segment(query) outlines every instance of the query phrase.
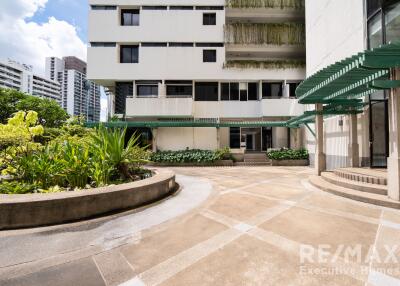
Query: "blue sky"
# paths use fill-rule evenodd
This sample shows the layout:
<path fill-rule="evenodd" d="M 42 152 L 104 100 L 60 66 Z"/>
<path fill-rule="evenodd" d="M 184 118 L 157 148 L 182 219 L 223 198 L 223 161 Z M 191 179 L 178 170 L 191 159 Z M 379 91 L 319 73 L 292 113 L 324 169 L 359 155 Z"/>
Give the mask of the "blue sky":
<path fill-rule="evenodd" d="M 36 13 L 30 20 L 37 23 L 46 23 L 50 17 L 55 17 L 56 19 L 65 21 L 71 24 L 77 28 L 77 32 L 82 41 L 87 42 L 87 26 L 88 8 L 89 6 L 87 0 L 49 0 L 44 8 L 39 9 Z"/>

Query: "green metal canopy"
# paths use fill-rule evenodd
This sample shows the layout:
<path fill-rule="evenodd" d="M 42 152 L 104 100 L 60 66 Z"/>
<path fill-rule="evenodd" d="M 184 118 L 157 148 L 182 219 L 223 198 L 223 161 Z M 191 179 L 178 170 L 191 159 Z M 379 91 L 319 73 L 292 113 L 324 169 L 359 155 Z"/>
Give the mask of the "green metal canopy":
<path fill-rule="evenodd" d="M 335 104 L 335 101 L 341 101 L 351 99 L 356 99 L 373 93 L 380 89 L 398 87 L 400 82 L 388 80 L 390 68 L 400 67 L 400 42 L 395 42 L 372 50 L 368 50 L 338 62 L 327 67 L 316 73 L 300 84 L 296 91 L 296 95 L 300 103 L 305 104 L 326 103 Z"/>

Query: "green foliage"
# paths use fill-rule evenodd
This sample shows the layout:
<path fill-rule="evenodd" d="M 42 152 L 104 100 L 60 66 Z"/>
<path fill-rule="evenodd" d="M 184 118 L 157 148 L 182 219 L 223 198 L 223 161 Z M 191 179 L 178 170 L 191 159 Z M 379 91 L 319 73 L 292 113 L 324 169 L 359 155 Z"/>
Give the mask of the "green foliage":
<path fill-rule="evenodd" d="M 65 110 L 61 108 L 59 104 L 56 101 L 32 96 L 27 96 L 27 97 L 19 101 L 16 105 L 17 110 L 28 111 L 36 111 L 39 117 L 39 121 L 43 126 L 50 127 L 60 127 L 69 117 Z"/>
<path fill-rule="evenodd" d="M 229 149 L 224 149 L 214 151 L 204 150 L 193 150 L 171 151 L 164 151 L 152 153 L 150 157 L 150 161 L 158 163 L 211 163 L 216 161 L 221 160 L 228 154 L 230 154 Z"/>
<path fill-rule="evenodd" d="M 18 91 L 11 89 L 0 88 L 0 123 L 1 123 L 5 124 L 12 115 L 18 111 L 16 105 L 22 100 L 28 97 L 28 95 Z"/>
<path fill-rule="evenodd" d="M 228 44 L 263 45 L 294 45 L 305 46 L 305 25 L 301 23 L 232 23 L 225 26 L 225 42 Z"/>
<path fill-rule="evenodd" d="M 226 6 L 230 8 L 280 8 L 282 9 L 287 8 L 300 9 L 304 9 L 305 5 L 304 0 L 226 0 Z"/>
<path fill-rule="evenodd" d="M 251 60 L 231 60 L 227 61 L 224 65 L 224 68 L 228 68 L 251 69 L 249 68 L 258 69 L 280 69 L 301 68 L 305 68 L 305 61 L 303 60 L 292 59 L 289 59 L 285 60 L 265 60 L 261 61 Z"/>
<path fill-rule="evenodd" d="M 308 160 L 309 158 L 309 154 L 307 149 L 301 149 L 297 150 L 289 149 L 282 149 L 280 150 L 272 150 L 267 152 L 267 155 L 269 159 L 276 160 Z"/>
<path fill-rule="evenodd" d="M 0 184 L 1 190 L 0 188 L 0 193 L 5 194 L 26 194 L 35 192 L 37 189 L 35 185 L 27 183 L 15 181 L 10 181 L 12 182 L 3 182 Z"/>

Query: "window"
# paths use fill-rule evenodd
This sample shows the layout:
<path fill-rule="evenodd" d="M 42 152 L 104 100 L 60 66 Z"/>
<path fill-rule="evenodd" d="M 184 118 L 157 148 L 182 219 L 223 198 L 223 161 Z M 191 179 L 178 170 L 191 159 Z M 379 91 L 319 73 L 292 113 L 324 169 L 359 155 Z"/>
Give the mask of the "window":
<path fill-rule="evenodd" d="M 224 47 L 224 43 L 196 43 L 196 47 Z"/>
<path fill-rule="evenodd" d="M 126 106 L 126 98 L 128 97 L 132 97 L 133 95 L 133 83 L 131 82 L 118 82 L 116 83 L 115 104 L 115 113 L 118 114 L 125 114 Z"/>
<path fill-rule="evenodd" d="M 114 42 L 91 42 L 90 45 L 92 47 L 116 47 L 116 43 Z"/>
<path fill-rule="evenodd" d="M 216 13 L 204 13 L 203 16 L 203 25 L 216 25 Z"/>
<path fill-rule="evenodd" d="M 203 62 L 208 63 L 212 62 L 216 62 L 216 50 L 203 50 Z"/>
<path fill-rule="evenodd" d="M 167 43 L 157 42 L 147 42 L 145 43 L 141 43 L 141 46 L 144 47 L 167 47 Z"/>
<path fill-rule="evenodd" d="M 218 96 L 219 90 L 218 83 L 216 82 L 200 82 L 195 84 L 195 101 L 218 101 Z"/>
<path fill-rule="evenodd" d="M 282 97 L 282 83 L 263 83 L 262 86 L 262 94 L 263 98 L 278 98 Z"/>
<path fill-rule="evenodd" d="M 192 97 L 193 95 L 193 86 L 191 81 L 174 81 L 170 80 L 172 81 L 166 81 L 166 87 L 167 97 Z"/>
<path fill-rule="evenodd" d="M 289 97 L 294 98 L 296 97 L 296 93 L 295 92 L 299 84 L 300 83 L 290 83 L 288 84 L 289 86 Z"/>
<path fill-rule="evenodd" d="M 137 97 L 157 97 L 158 95 L 158 85 L 137 85 Z"/>
<path fill-rule="evenodd" d="M 385 14 L 385 29 L 386 43 L 393 42 L 399 39 L 400 37 L 400 2 L 389 7 L 388 8 L 387 12 Z"/>
<path fill-rule="evenodd" d="M 176 42 L 170 42 L 169 45 L 169 47 L 193 47 L 194 45 L 194 43 L 190 43 Z"/>
<path fill-rule="evenodd" d="M 167 10 L 167 6 L 142 6 L 142 9 L 145 10 Z"/>
<path fill-rule="evenodd" d="M 230 148 L 233 149 L 240 149 L 241 142 L 240 137 L 240 127 L 231 127 L 230 130 Z"/>
<path fill-rule="evenodd" d="M 170 10 L 192 10 L 195 8 L 192 6 L 170 6 Z"/>
<path fill-rule="evenodd" d="M 196 6 L 196 10 L 224 10 L 224 6 Z"/>
<path fill-rule="evenodd" d="M 101 5 L 91 5 L 91 9 L 94 10 L 116 10 L 117 8 L 117 6 L 109 5 L 108 6 L 104 5 L 103 6 Z"/>
<path fill-rule="evenodd" d="M 248 83 L 248 100 L 258 100 L 258 83 Z"/>
<path fill-rule="evenodd" d="M 230 88 L 229 83 L 221 83 L 221 100 L 224 101 L 229 101 L 230 99 Z"/>
<path fill-rule="evenodd" d="M 379 14 L 375 15 L 368 23 L 368 45 L 370 49 L 375 48 L 382 44 L 383 40 L 382 23 L 382 16 L 380 12 Z"/>
<path fill-rule="evenodd" d="M 121 25 L 124 26 L 139 26 L 139 9 L 129 9 L 125 10 L 121 10 Z"/>
<path fill-rule="evenodd" d="M 121 46 L 120 49 L 120 63 L 138 63 L 139 61 L 139 47 L 136 45 L 132 46 Z"/>

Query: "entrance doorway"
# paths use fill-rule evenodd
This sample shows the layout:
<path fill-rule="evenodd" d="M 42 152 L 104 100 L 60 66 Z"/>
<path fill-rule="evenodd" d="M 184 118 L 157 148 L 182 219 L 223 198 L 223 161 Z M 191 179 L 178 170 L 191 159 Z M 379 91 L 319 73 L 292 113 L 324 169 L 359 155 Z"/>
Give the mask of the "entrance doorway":
<path fill-rule="evenodd" d="M 241 138 L 242 146 L 246 146 L 246 151 L 255 152 L 260 152 L 261 150 L 261 128 L 241 128 Z"/>
<path fill-rule="evenodd" d="M 370 95 L 370 133 L 370 168 L 387 168 L 387 159 L 389 154 L 388 135 L 388 101 L 386 96 L 384 92 L 381 92 Z"/>

